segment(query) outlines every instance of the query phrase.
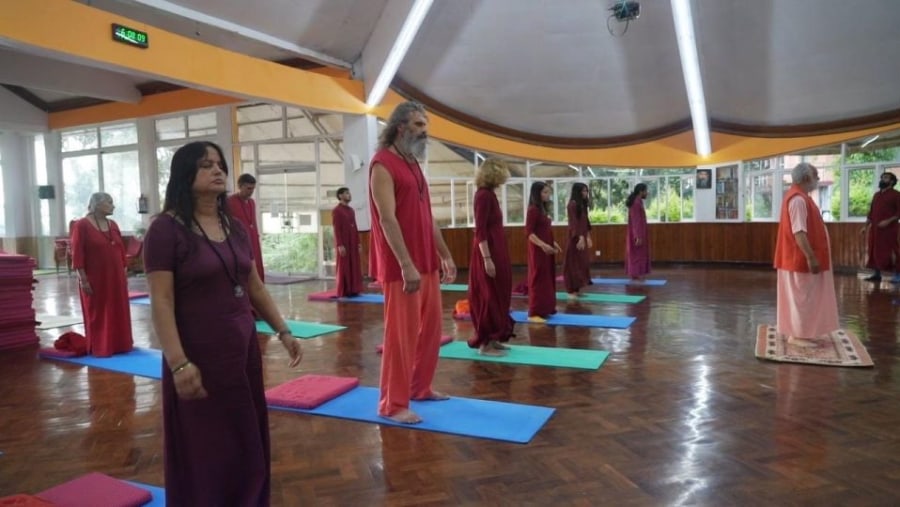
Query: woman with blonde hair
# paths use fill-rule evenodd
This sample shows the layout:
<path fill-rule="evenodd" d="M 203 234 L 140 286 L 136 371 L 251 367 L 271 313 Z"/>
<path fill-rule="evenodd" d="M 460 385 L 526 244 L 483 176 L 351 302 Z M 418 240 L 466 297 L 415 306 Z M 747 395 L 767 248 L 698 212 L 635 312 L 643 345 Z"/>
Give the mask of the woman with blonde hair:
<path fill-rule="evenodd" d="M 498 159 L 488 159 L 483 162 L 476 173 L 475 183 L 477 188 L 474 199 L 475 233 L 470 263 L 468 298 L 475 335 L 467 342 L 471 348 L 478 348 L 481 355 L 502 356 L 508 348 L 501 343 L 508 341 L 513 334 L 514 323 L 510 316 L 512 281 L 511 263 L 503 227 L 503 215 L 495 192 L 509 177 L 508 164 Z"/>

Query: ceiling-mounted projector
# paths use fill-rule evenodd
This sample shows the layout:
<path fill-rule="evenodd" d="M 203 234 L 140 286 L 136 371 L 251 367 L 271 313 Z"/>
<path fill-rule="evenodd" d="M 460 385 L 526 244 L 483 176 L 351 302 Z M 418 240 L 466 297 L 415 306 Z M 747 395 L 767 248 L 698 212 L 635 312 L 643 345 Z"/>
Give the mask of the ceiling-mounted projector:
<path fill-rule="evenodd" d="M 612 16 L 619 21 L 630 21 L 638 18 L 640 14 L 640 5 L 637 1 L 623 0 L 614 4 L 609 10 L 613 13 Z"/>

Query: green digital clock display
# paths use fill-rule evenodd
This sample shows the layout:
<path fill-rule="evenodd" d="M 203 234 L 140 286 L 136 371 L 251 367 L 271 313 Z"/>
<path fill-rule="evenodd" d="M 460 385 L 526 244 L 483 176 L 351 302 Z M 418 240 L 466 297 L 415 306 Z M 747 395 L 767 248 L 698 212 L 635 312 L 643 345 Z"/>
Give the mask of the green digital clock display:
<path fill-rule="evenodd" d="M 147 33 L 120 24 L 112 23 L 112 37 L 114 41 L 120 42 L 128 45 L 145 49 L 149 47 L 149 38 Z"/>

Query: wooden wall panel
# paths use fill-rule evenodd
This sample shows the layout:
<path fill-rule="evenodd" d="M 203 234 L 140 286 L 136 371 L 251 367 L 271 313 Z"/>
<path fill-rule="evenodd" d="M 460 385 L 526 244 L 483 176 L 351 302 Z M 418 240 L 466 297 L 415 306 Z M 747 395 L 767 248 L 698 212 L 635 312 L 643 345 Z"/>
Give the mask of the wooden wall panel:
<path fill-rule="evenodd" d="M 687 262 L 771 264 L 774 250 L 777 223 L 668 223 L 650 225 L 651 257 L 656 262 Z M 828 228 L 831 239 L 833 262 L 837 268 L 858 268 L 864 249 L 863 241 L 859 232 L 863 225 L 856 223 L 828 223 Z M 606 263 L 623 263 L 625 255 L 624 241 L 626 229 L 624 225 L 595 225 L 592 229 L 593 251 L 601 250 L 602 254 L 595 262 Z M 471 253 L 472 230 L 467 228 L 442 230 L 458 268 L 467 268 Z M 522 266 L 527 264 L 527 241 L 524 235 L 524 227 L 509 227 L 506 232 L 513 265 Z M 554 227 L 554 237 L 562 246 L 566 245 L 566 226 Z"/>

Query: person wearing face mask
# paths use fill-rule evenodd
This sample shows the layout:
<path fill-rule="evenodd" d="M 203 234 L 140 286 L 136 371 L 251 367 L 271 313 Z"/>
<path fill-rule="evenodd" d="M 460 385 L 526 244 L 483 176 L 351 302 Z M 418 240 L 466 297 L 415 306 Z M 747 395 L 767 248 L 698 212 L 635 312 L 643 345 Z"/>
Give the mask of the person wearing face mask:
<path fill-rule="evenodd" d="M 379 147 L 370 164 L 370 210 L 372 218 L 371 237 L 376 265 L 375 272 L 384 290 L 384 345 L 382 359 L 378 413 L 382 417 L 404 424 L 417 424 L 422 419 L 410 409 L 410 400 L 429 401 L 447 400 L 447 396 L 431 388 L 438 360 L 442 323 L 440 282 L 450 283 L 456 278 L 456 267 L 438 226 L 433 219 L 427 182 L 418 161 L 424 157 L 427 144 L 428 119 L 423 106 L 415 102 L 404 102 L 395 108 L 379 138 Z"/>
<path fill-rule="evenodd" d="M 819 179 L 817 167 L 805 162 L 797 165 L 792 171 L 792 185 L 783 198 L 775 249 L 774 266 L 777 270 L 777 314 L 776 329 L 778 333 L 788 337 L 788 342 L 800 347 L 814 347 L 816 338 L 838 330 L 839 323 L 831 262 L 830 239 L 819 209 L 815 202 L 808 194 L 817 188 Z"/>
<path fill-rule="evenodd" d="M 879 283 L 882 271 L 895 271 L 892 283 L 900 283 L 900 248 L 898 248 L 898 237 L 900 214 L 900 192 L 894 189 L 897 182 L 897 176 L 889 172 L 885 172 L 881 176 L 879 182 L 879 190 L 873 197 L 865 226 L 861 232 L 865 237 L 867 233 L 868 256 L 867 267 L 874 270 L 873 274 L 865 280 Z"/>
<path fill-rule="evenodd" d="M 81 302 L 89 353 L 98 357 L 105 357 L 133 350 L 133 343 L 126 271 L 125 246 L 117 223 L 109 219 L 115 208 L 112 197 L 108 193 L 98 192 L 91 195 L 88 207 L 89 212 L 85 217 L 73 222 L 71 236 L 73 267 L 78 275 Z"/>

